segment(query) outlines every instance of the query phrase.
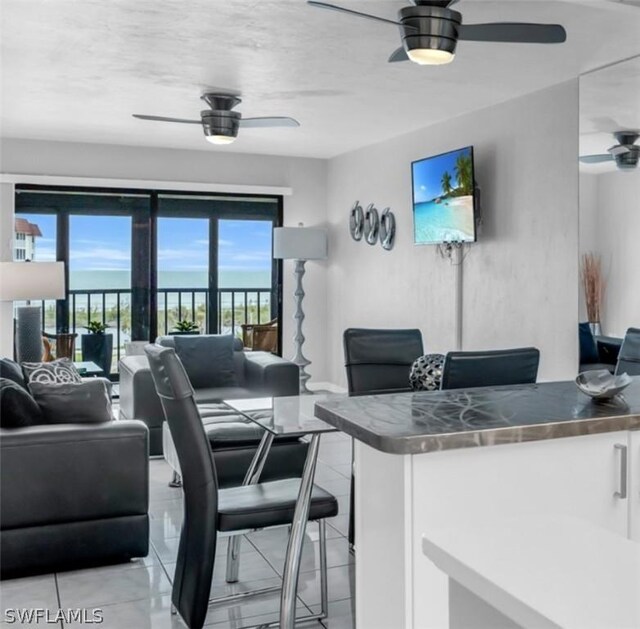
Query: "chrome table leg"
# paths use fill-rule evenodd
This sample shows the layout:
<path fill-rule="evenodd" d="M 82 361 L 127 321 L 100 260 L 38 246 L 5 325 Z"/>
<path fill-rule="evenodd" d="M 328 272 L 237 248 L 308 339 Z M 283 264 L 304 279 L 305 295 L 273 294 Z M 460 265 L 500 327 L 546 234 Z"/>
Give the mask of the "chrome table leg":
<path fill-rule="evenodd" d="M 292 526 L 287 548 L 284 567 L 280 606 L 280 629 L 294 629 L 296 620 L 295 615 L 297 592 L 300 564 L 304 539 L 310 508 L 315 471 L 321 433 L 316 433 L 311 436 L 293 519 Z"/>
<path fill-rule="evenodd" d="M 322 618 L 326 618 L 328 614 L 328 576 L 326 536 L 326 523 L 324 519 L 318 520 L 319 534 L 320 576 L 321 604 L 321 614 Z"/>
<path fill-rule="evenodd" d="M 242 485 L 252 485 L 258 482 L 274 439 L 274 434 L 265 431 L 243 481 Z M 242 535 L 236 535 L 229 538 L 227 551 L 226 574 L 225 579 L 227 583 L 234 583 L 238 581 L 239 571 L 239 566 L 240 548 Z"/>

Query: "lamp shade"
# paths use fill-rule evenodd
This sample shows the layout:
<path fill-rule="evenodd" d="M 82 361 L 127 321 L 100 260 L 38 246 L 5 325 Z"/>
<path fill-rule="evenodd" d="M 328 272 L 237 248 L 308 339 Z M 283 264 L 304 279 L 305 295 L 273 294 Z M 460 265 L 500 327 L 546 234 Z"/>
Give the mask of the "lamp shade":
<path fill-rule="evenodd" d="M 273 230 L 273 257 L 279 259 L 310 260 L 318 260 L 327 258 L 327 230 L 322 228 L 302 227 L 280 227 Z"/>
<path fill-rule="evenodd" d="M 49 299 L 61 299 L 65 297 L 65 271 L 63 262 L 0 262 L 0 301 L 44 300 Z"/>

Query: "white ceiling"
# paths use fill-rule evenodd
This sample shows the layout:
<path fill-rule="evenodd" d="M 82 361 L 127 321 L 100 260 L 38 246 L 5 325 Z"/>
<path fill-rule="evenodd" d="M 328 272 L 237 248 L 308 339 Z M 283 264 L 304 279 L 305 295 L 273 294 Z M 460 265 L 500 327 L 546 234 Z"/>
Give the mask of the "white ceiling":
<path fill-rule="evenodd" d="M 580 84 L 580 155 L 603 154 L 610 147 L 617 143 L 611 133 L 624 130 L 640 132 L 640 56 L 602 69 L 581 77 Z M 614 162 L 598 164 L 580 164 L 581 171 L 598 173 L 616 171 L 616 166 Z"/>
<path fill-rule="evenodd" d="M 640 9 L 634 5 L 604 0 L 571 0 L 564 2 L 540 0 L 464 0 L 457 6 L 467 23 L 493 21 L 534 21 L 563 23 L 569 35 L 567 44 L 551 46 L 460 43 L 454 64 L 441 67 L 419 67 L 412 63 L 386 64 L 386 58 L 399 44 L 398 30 L 394 27 L 311 8 L 301 0 L 2 0 L 2 136 L 11 137 L 323 157 L 328 157 L 570 79 L 589 69 L 640 53 Z M 245 129 L 235 144 L 221 148 L 208 145 L 198 127 L 132 120 L 132 112 L 196 119 L 202 106 L 198 95 L 212 87 L 239 91 L 245 99 L 239 109 L 246 116 L 289 115 L 300 120 L 301 129 Z M 344 0 L 343 5 L 392 18 L 404 2 L 384 0 Z"/>

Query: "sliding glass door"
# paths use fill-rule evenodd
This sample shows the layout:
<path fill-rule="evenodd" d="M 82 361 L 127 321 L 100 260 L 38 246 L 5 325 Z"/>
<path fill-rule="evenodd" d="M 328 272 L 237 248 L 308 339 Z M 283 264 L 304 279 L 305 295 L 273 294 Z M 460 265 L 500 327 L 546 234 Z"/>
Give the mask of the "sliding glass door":
<path fill-rule="evenodd" d="M 201 332 L 242 334 L 242 324 L 265 323 L 278 318 L 280 310 L 281 265 L 272 261 L 272 229 L 281 223 L 282 206 L 280 197 L 221 196 L 136 190 L 46 189 L 35 186 L 17 186 L 16 209 L 15 259 L 56 260 L 67 262 L 67 299 L 43 304 L 43 328 L 47 331 L 86 333 L 85 327 L 91 319 L 108 325 L 108 333 L 113 335 L 113 374 L 129 340 L 150 340 L 191 323 Z M 36 235 L 30 238 L 26 234 L 30 229 Z"/>

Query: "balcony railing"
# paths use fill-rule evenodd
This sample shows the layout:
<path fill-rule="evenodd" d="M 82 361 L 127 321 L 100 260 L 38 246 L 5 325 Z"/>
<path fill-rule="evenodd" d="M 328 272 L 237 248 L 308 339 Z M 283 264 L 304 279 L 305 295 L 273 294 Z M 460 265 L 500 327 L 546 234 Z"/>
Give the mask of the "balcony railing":
<path fill-rule="evenodd" d="M 117 370 L 118 361 L 124 353 L 125 345 L 131 338 L 131 289 L 86 289 L 69 291 L 69 318 L 68 327 L 70 332 L 81 334 L 88 321 L 97 320 L 109 326 L 107 332 L 114 335 L 113 370 Z M 265 288 L 222 288 L 217 291 L 217 328 L 214 333 L 229 333 L 240 336 L 241 325 L 247 323 L 264 323 L 271 320 L 272 291 Z M 162 288 L 157 290 L 157 324 L 158 334 L 169 334 L 178 321 L 188 320 L 197 324 L 200 330 L 209 333 L 209 290 L 202 288 Z M 56 332 L 56 301 L 42 301 L 42 329 L 51 332 Z M 80 346 L 78 342 L 75 354 L 80 360 Z"/>

